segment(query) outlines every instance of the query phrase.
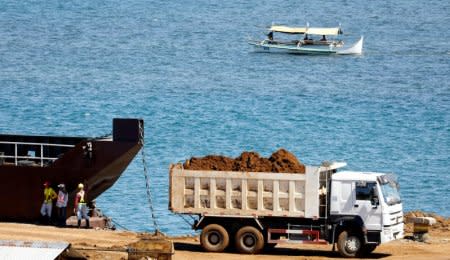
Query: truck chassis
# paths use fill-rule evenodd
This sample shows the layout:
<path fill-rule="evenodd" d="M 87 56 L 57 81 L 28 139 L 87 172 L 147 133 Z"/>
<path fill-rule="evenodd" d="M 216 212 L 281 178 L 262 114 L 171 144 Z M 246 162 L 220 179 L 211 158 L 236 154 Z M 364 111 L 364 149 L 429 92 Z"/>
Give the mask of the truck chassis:
<path fill-rule="evenodd" d="M 271 248 L 278 244 L 286 243 L 309 244 L 337 244 L 338 251 L 342 256 L 351 257 L 362 256 L 373 251 L 379 244 L 379 234 L 373 234 L 369 236 L 365 233 L 360 220 L 353 216 L 349 216 L 346 220 L 336 218 L 337 222 L 328 222 L 324 219 L 320 219 L 269 217 L 265 217 L 261 218 L 255 217 L 228 216 L 224 217 L 199 215 L 199 220 L 195 222 L 193 228 L 197 230 L 202 229 L 200 237 L 201 244 L 204 249 L 211 252 L 221 252 L 228 248 L 235 248 L 239 253 L 256 254 L 260 252 L 265 248 Z M 367 240 L 370 236 L 371 240 Z"/>

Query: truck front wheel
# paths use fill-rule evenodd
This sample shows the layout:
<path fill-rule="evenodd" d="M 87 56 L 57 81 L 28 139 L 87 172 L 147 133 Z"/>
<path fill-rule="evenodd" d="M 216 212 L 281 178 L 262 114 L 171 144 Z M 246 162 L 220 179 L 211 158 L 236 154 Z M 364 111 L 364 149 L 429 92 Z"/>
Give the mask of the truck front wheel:
<path fill-rule="evenodd" d="M 353 233 L 351 233 L 347 231 L 344 231 L 339 234 L 338 239 L 337 247 L 340 254 L 345 257 L 355 257 L 360 253 L 362 246 L 362 242 L 361 237 Z"/>
<path fill-rule="evenodd" d="M 202 246 L 206 251 L 211 252 L 222 252 L 229 244 L 229 236 L 227 231 L 222 226 L 215 224 L 210 224 L 205 227 L 202 231 L 200 237 L 200 241 Z"/>
<path fill-rule="evenodd" d="M 236 249 L 241 253 L 250 254 L 256 254 L 260 252 L 263 248 L 264 246 L 264 238 L 262 234 L 259 230 L 254 227 L 250 226 L 247 226 L 243 227 L 236 233 L 235 238 Z"/>

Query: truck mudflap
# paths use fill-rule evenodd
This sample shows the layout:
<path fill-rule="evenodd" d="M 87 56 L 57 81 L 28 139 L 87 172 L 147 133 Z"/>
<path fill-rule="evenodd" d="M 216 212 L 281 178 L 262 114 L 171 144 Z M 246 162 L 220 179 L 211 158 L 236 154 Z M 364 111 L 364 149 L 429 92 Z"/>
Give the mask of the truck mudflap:
<path fill-rule="evenodd" d="M 308 230 L 286 229 L 274 229 L 270 228 L 267 230 L 268 236 L 268 243 L 291 243 L 314 244 L 328 244 L 327 241 L 320 238 L 320 231 L 316 230 Z M 282 236 L 285 236 L 286 238 L 281 239 Z"/>

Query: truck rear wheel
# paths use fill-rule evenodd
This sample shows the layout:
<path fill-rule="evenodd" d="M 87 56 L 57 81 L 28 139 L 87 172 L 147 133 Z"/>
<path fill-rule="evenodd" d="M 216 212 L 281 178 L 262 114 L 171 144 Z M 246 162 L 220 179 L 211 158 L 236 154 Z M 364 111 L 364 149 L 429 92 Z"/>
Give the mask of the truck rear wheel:
<path fill-rule="evenodd" d="M 337 245 L 339 253 L 343 256 L 346 257 L 355 257 L 360 253 L 362 246 L 362 242 L 361 237 L 353 233 L 346 231 L 344 231 L 339 234 L 338 239 Z"/>
<path fill-rule="evenodd" d="M 254 227 L 250 226 L 246 226 L 244 227 L 243 227 L 236 233 L 235 238 L 235 244 L 236 248 L 240 253 L 251 254 L 256 254 L 260 252 L 263 248 L 264 246 L 264 238 L 262 234 L 259 230 Z"/>
<path fill-rule="evenodd" d="M 211 252 L 221 252 L 225 250 L 225 249 L 229 244 L 229 236 L 227 231 L 222 226 L 215 224 L 210 224 L 205 227 L 202 231 L 200 237 L 200 241 L 202 246 L 206 251 Z"/>

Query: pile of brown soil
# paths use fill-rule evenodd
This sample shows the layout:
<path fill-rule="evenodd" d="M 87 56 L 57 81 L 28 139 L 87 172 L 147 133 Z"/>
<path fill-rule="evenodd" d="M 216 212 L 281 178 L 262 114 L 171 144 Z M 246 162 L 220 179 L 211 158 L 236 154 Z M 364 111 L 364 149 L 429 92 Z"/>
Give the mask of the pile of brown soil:
<path fill-rule="evenodd" d="M 232 171 L 234 162 L 234 160 L 230 158 L 224 156 L 218 155 L 208 155 L 208 156 L 197 158 L 198 157 L 193 157 L 190 159 L 186 160 L 186 161 L 183 165 L 184 169 L 197 170 L 207 170 L 228 171 Z"/>
<path fill-rule="evenodd" d="M 275 172 L 279 172 L 300 173 L 305 173 L 305 165 L 301 164 L 294 154 L 291 153 L 286 150 L 282 149 L 279 149 L 279 150 L 272 154 L 270 158 L 269 159 L 272 163 L 272 171 Z"/>
<path fill-rule="evenodd" d="M 228 171 L 266 172 L 302 173 L 305 173 L 305 166 L 290 152 L 284 149 L 280 149 L 275 152 L 268 158 L 261 157 L 257 152 L 244 152 L 235 159 L 218 155 L 210 155 L 198 158 L 197 157 L 193 157 L 187 160 L 183 165 L 184 169 L 195 170 L 205 170 Z"/>

